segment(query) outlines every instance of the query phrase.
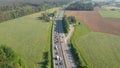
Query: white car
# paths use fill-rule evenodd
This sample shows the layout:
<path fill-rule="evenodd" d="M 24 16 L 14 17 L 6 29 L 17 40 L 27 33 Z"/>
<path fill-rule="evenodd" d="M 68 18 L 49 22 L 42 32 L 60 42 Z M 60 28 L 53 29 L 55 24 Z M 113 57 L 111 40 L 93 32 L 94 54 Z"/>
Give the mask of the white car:
<path fill-rule="evenodd" d="M 56 60 L 59 60 L 59 56 L 57 54 L 55 57 Z"/>
<path fill-rule="evenodd" d="M 56 45 L 55 44 L 55 49 L 58 50 L 58 46 Z"/>

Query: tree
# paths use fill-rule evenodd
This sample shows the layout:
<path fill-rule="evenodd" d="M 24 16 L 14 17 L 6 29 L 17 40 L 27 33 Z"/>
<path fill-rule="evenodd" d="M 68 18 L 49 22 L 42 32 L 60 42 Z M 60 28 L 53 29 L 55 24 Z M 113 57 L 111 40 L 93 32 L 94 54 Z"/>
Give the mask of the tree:
<path fill-rule="evenodd" d="M 45 12 L 46 13 L 42 13 L 42 20 L 46 20 L 44 21 L 49 22 L 50 21 L 49 14 Z"/>
<path fill-rule="evenodd" d="M 67 18 L 70 19 L 68 20 L 74 24 L 78 21 L 76 20 L 75 16 L 71 16 Z"/>
<path fill-rule="evenodd" d="M 14 51 L 10 48 L 4 45 L 1 45 L 0 48 L 0 68 L 25 68 L 25 64 L 24 64 L 23 60 L 20 59 Z"/>
<path fill-rule="evenodd" d="M 79 22 L 78 24 L 80 25 L 82 23 Z"/>
<path fill-rule="evenodd" d="M 57 13 L 57 11 L 54 11 L 53 14 L 54 17 Z"/>

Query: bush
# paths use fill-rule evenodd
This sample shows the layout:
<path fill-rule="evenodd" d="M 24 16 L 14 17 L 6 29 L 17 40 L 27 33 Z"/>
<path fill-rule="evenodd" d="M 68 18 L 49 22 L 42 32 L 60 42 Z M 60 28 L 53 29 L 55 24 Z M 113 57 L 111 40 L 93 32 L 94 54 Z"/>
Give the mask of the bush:
<path fill-rule="evenodd" d="M 76 20 L 75 16 L 71 16 L 67 18 L 70 19 L 68 20 L 74 24 L 76 24 L 77 20 Z"/>

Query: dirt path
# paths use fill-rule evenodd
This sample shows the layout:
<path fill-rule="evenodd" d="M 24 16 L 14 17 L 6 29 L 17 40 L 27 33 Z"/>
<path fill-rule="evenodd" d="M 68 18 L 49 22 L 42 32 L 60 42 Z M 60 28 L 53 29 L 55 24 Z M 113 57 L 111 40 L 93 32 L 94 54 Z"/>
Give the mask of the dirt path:
<path fill-rule="evenodd" d="M 72 25 L 70 25 L 70 30 L 66 38 L 65 38 L 67 42 L 69 40 L 72 35 L 74 30 L 74 26 Z"/>

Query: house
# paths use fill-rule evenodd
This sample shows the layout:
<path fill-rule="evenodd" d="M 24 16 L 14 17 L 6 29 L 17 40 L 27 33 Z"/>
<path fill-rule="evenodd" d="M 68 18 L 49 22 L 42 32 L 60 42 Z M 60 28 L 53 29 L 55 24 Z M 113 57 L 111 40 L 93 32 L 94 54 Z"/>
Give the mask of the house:
<path fill-rule="evenodd" d="M 51 21 L 53 18 L 53 14 L 49 14 L 48 16 Z"/>

